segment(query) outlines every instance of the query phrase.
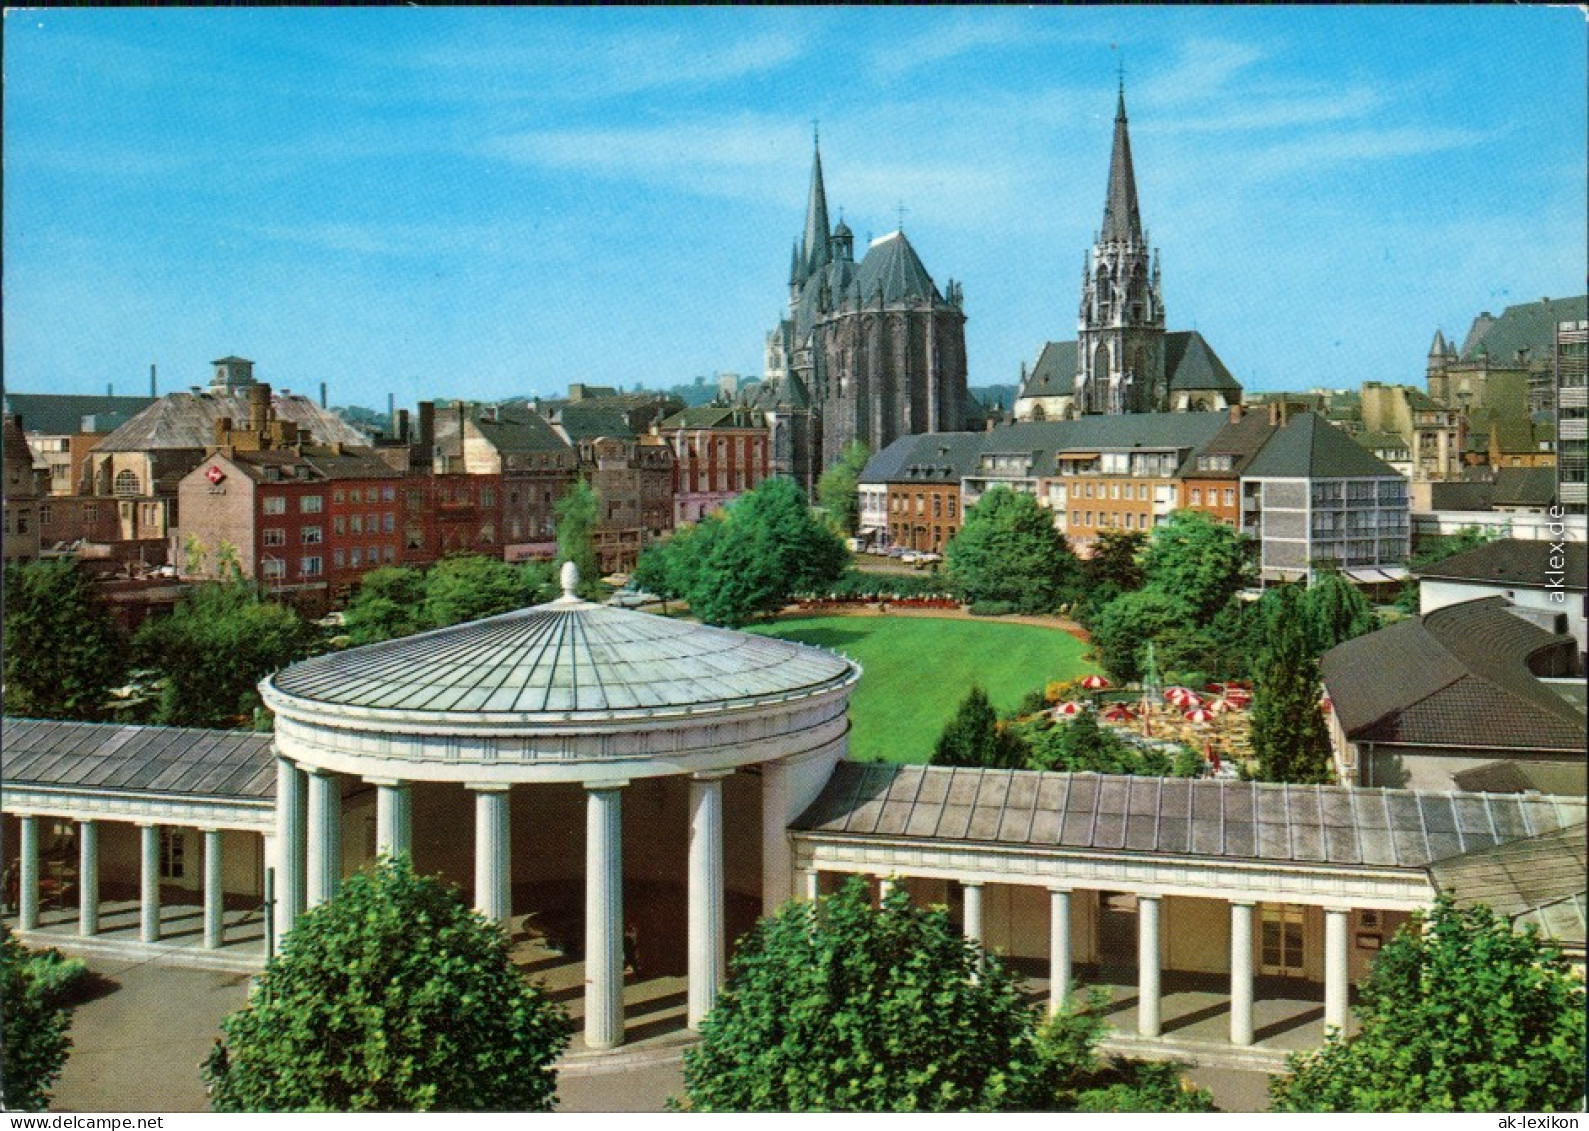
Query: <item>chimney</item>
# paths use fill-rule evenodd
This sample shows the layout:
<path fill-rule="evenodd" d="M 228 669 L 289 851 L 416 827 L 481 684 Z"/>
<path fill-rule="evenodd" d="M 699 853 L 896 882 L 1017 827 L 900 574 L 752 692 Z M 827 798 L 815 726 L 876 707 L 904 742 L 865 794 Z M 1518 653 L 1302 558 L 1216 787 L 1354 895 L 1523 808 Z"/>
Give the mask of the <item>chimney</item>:
<path fill-rule="evenodd" d="M 410 423 L 408 409 L 398 410 L 395 424 L 397 440 L 405 444 L 410 442 Z"/>
<path fill-rule="evenodd" d="M 320 406 L 323 410 L 327 408 L 327 383 L 323 381 L 319 385 L 320 393 Z"/>
<path fill-rule="evenodd" d="M 434 456 L 435 416 L 435 406 L 433 401 L 421 401 L 418 405 L 418 429 L 417 444 L 420 456 L 428 468 Z"/>
<path fill-rule="evenodd" d="M 217 448 L 224 448 L 228 445 L 230 433 L 232 429 L 232 419 L 227 417 L 220 417 L 214 421 L 214 443 Z"/>
<path fill-rule="evenodd" d="M 150 383 L 149 394 L 152 399 L 157 398 L 157 371 L 156 366 L 153 362 L 150 367 Z"/>
<path fill-rule="evenodd" d="M 387 415 L 388 423 L 387 429 L 390 433 L 395 427 L 395 393 L 389 391 L 388 398 L 388 411 Z"/>
<path fill-rule="evenodd" d="M 1271 427 L 1277 427 L 1281 424 L 1283 416 L 1280 402 L 1271 401 L 1268 406 L 1269 412 L 1269 422 Z"/>
<path fill-rule="evenodd" d="M 109 397 L 114 396 L 114 390 L 113 383 L 107 382 L 107 391 L 106 396 Z"/>
<path fill-rule="evenodd" d="M 1234 424 L 1239 422 L 1242 418 L 1244 413 L 1244 409 L 1242 405 L 1238 403 L 1229 406 L 1229 421 Z"/>

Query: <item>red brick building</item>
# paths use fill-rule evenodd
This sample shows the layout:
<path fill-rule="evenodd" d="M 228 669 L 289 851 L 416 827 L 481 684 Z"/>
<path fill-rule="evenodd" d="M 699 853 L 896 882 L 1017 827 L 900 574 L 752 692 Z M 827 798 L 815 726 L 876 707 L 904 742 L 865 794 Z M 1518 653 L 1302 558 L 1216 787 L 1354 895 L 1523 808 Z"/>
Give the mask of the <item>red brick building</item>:
<path fill-rule="evenodd" d="M 689 408 L 664 420 L 659 427 L 660 437 L 674 453 L 673 520 L 675 525 L 696 522 L 770 476 L 770 433 L 763 413 L 744 405 L 705 405 Z"/>

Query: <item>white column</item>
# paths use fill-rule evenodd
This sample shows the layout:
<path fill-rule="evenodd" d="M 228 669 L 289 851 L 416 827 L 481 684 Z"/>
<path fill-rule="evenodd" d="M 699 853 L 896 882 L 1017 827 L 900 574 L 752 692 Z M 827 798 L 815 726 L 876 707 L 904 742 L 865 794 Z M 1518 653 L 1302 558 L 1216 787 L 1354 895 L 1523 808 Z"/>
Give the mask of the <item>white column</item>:
<path fill-rule="evenodd" d="M 224 908 L 222 833 L 219 829 L 207 828 L 203 830 L 204 836 L 204 947 L 214 949 L 222 946 Z"/>
<path fill-rule="evenodd" d="M 330 771 L 315 769 L 308 771 L 308 815 L 306 903 L 310 909 L 334 897 L 340 877 L 340 818 L 341 798 L 338 778 Z"/>
<path fill-rule="evenodd" d="M 159 826 L 151 824 L 140 824 L 140 938 L 144 943 L 157 942 L 161 938 L 159 872 Z"/>
<path fill-rule="evenodd" d="M 305 906 L 305 775 L 292 761 L 278 756 L 276 764 L 276 814 L 274 900 L 275 940 L 278 947 Z"/>
<path fill-rule="evenodd" d="M 787 832 L 789 775 L 788 767 L 778 760 L 762 765 L 762 883 L 763 915 L 770 915 L 791 897 L 793 888 L 791 849 Z"/>
<path fill-rule="evenodd" d="M 688 1027 L 696 1029 L 711 1010 L 725 974 L 726 951 L 725 947 L 722 780 L 730 771 L 696 774 L 690 781 L 690 817 L 688 907 Z"/>
<path fill-rule="evenodd" d="M 1348 1018 L 1349 984 L 1348 949 L 1348 908 L 1326 907 L 1324 911 L 1325 919 L 1325 1003 L 1323 1024 L 1326 1034 L 1332 1029 L 1345 1030 Z"/>
<path fill-rule="evenodd" d="M 394 779 L 364 779 L 377 786 L 376 809 L 376 851 L 378 856 L 394 856 L 411 853 L 412 791 L 410 783 Z"/>
<path fill-rule="evenodd" d="M 983 935 L 983 885 L 979 882 L 963 883 L 963 930 L 966 938 L 981 946 Z"/>
<path fill-rule="evenodd" d="M 627 781 L 587 786 L 585 993 L 585 1044 L 591 1051 L 612 1048 L 622 1043 L 624 1025 L 623 994 L 623 910 L 621 820 L 621 790 Z"/>
<path fill-rule="evenodd" d="M 804 884 L 804 898 L 810 902 L 815 902 L 820 896 L 820 873 L 816 868 L 806 869 L 803 876 Z"/>
<path fill-rule="evenodd" d="M 1059 1013 L 1068 1003 L 1073 972 L 1070 930 L 1070 888 L 1050 888 L 1050 1013 Z"/>
<path fill-rule="evenodd" d="M 1140 1036 L 1157 1038 L 1161 1032 L 1160 951 L 1159 940 L 1160 897 L 1156 895 L 1138 895 L 1139 937 L 1138 971 L 1139 979 L 1138 1030 Z"/>
<path fill-rule="evenodd" d="M 91 937 L 99 932 L 99 825 L 97 820 L 82 820 L 78 825 L 80 854 L 79 865 L 79 934 Z"/>
<path fill-rule="evenodd" d="M 880 907 L 897 886 L 897 879 L 893 876 L 878 876 L 878 901 Z"/>
<path fill-rule="evenodd" d="M 493 783 L 468 785 L 475 796 L 475 909 L 488 919 L 506 926 L 511 913 L 510 888 L 510 823 L 509 788 L 508 784 Z"/>
<path fill-rule="evenodd" d="M 1253 940 L 1254 903 L 1250 901 L 1230 901 L 1231 944 L 1230 965 L 1230 1040 L 1233 1045 L 1246 1046 L 1254 1043 L 1254 1020 L 1253 1015 L 1254 991 Z"/>
<path fill-rule="evenodd" d="M 19 896 L 18 905 L 19 928 L 23 930 L 36 929 L 39 924 L 40 890 L 39 819 L 36 815 L 23 815 L 18 817 L 20 832 Z"/>

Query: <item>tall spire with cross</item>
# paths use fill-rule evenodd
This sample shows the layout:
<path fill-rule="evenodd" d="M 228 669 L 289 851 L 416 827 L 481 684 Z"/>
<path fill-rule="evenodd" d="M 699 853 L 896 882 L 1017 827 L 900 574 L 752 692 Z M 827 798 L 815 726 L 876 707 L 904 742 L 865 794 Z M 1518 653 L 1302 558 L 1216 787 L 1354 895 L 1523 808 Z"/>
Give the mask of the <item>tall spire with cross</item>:
<path fill-rule="evenodd" d="M 1116 118 L 1102 233 L 1105 240 L 1133 240 L 1140 242 L 1143 236 L 1139 213 L 1123 88 L 1123 64 L 1120 73 Z"/>
<path fill-rule="evenodd" d="M 831 261 L 829 243 L 831 232 L 829 223 L 821 163 L 819 136 L 815 120 L 813 126 L 814 159 L 802 247 L 807 273 L 813 273 Z"/>

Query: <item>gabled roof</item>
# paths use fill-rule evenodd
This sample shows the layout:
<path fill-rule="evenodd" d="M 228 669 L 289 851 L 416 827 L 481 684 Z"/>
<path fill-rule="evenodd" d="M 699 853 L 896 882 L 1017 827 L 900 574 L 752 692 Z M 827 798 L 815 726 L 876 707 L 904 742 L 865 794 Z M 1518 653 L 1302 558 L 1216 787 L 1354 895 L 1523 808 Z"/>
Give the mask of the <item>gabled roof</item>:
<path fill-rule="evenodd" d="M 1238 420 L 1232 421 L 1226 415 L 1225 422 L 1214 435 L 1189 455 L 1177 473 L 1182 477 L 1233 479 L 1240 477 L 1277 428 L 1270 423 L 1265 412 L 1245 410 Z M 1215 471 L 1196 467 L 1200 456 L 1227 455 L 1233 457 L 1230 471 Z"/>
<path fill-rule="evenodd" d="M 1492 494 L 1493 504 L 1497 506 L 1522 506 L 1547 507 L 1555 501 L 1557 488 L 1557 470 L 1553 467 L 1535 468 L 1502 468 L 1497 471 Z"/>
<path fill-rule="evenodd" d="M 982 843 L 1076 852 L 1139 853 L 1154 857 L 1193 855 L 1205 858 L 1424 869 L 1433 861 L 1584 822 L 1583 799 L 1447 793 L 1199 779 L 840 762 L 813 804 L 790 825 L 796 836 L 888 837 L 891 841 Z"/>
<path fill-rule="evenodd" d="M 577 444 L 602 437 L 625 439 L 633 439 L 637 433 L 630 427 L 627 415 L 620 409 L 584 406 L 580 404 L 569 404 L 561 410 L 558 421 L 572 444 Z"/>
<path fill-rule="evenodd" d="M 858 477 L 858 482 L 872 484 L 933 480 L 956 481 L 973 471 L 986 441 L 987 433 L 929 433 L 901 437 L 871 457 Z"/>
<path fill-rule="evenodd" d="M 214 443 L 214 421 L 230 417 L 235 428 L 243 428 L 249 411 L 247 394 L 208 391 L 200 393 L 171 393 L 159 399 L 95 445 L 99 452 L 142 452 L 162 450 L 203 450 Z M 367 445 L 369 439 L 332 412 L 320 408 L 306 396 L 274 393 L 271 400 L 277 418 L 307 430 L 314 444 Z"/>
<path fill-rule="evenodd" d="M 1515 364 L 1518 350 L 1527 349 L 1530 363 L 1548 363 L 1553 356 L 1557 322 L 1589 320 L 1589 295 L 1543 301 L 1508 306 L 1499 318 L 1486 321 L 1480 315 L 1463 346 L 1460 354 L 1463 361 L 1478 360 L 1481 346 L 1492 365 L 1505 366 Z"/>
<path fill-rule="evenodd" d="M 914 299 L 939 300 L 940 296 L 929 274 L 903 231 L 895 231 L 873 241 L 859 266 L 854 285 L 856 296 L 863 305 L 876 302 L 880 290 L 884 303 L 897 303 Z"/>
<path fill-rule="evenodd" d="M 748 408 L 741 404 L 707 404 L 687 408 L 663 420 L 659 427 L 663 429 L 696 428 L 724 428 L 757 429 L 765 427 L 765 419 L 760 412 Z"/>
<path fill-rule="evenodd" d="M 80 432 L 85 417 L 98 417 L 96 429 L 108 432 L 155 403 L 155 398 L 107 396 L 7 393 L 4 398 L 4 412 L 22 416 L 24 430 L 29 433 L 47 435 L 72 435 Z M 113 421 L 108 428 L 104 426 L 106 421 Z"/>
<path fill-rule="evenodd" d="M 1242 388 L 1200 333 L 1196 331 L 1178 331 L 1164 334 L 1165 368 L 1169 389 L 1173 391 L 1216 390 L 1240 392 Z"/>
<path fill-rule="evenodd" d="M 1492 509 L 1494 484 L 1486 481 L 1444 481 L 1430 483 L 1430 511 L 1488 511 Z"/>
<path fill-rule="evenodd" d="M 1045 343 L 1034 366 L 1021 389 L 1017 393 L 1017 397 L 1060 397 L 1072 395 L 1077 371 L 1077 353 L 1078 343 L 1074 341 Z"/>
<path fill-rule="evenodd" d="M 1410 451 L 1410 445 L 1400 434 L 1387 432 L 1363 432 L 1352 437 L 1365 450 L 1372 452 L 1387 451 Z"/>
<path fill-rule="evenodd" d="M 1271 438 L 1247 469 L 1247 475 L 1256 478 L 1361 478 L 1399 476 L 1395 469 L 1366 450 L 1344 431 L 1309 411 L 1295 416 Z"/>
<path fill-rule="evenodd" d="M 275 449 L 256 451 L 236 451 L 226 456 L 209 456 L 201 464 L 201 468 L 223 457 L 254 482 L 304 481 L 311 482 L 352 479 L 380 479 L 403 478 L 403 473 L 367 449 L 346 449 L 339 453 L 301 453 L 291 449 Z"/>
<path fill-rule="evenodd" d="M 1532 837 L 1484 847 L 1432 864 L 1429 869 L 1431 880 L 1440 888 L 1454 893 L 1458 907 L 1484 904 L 1517 924 L 1534 923 L 1545 937 L 1582 949 L 1585 942 L 1585 878 L 1589 868 L 1589 855 L 1583 823 L 1546 831 Z"/>
<path fill-rule="evenodd" d="M 1410 745 L 1426 744 L 1579 753 L 1584 749 L 1585 715 L 1534 676 L 1527 666 L 1531 655 L 1572 643 L 1572 637 L 1550 633 L 1512 614 L 1504 598 L 1494 597 L 1447 606 L 1346 642 L 1324 654 L 1320 670 L 1341 724 L 1349 739 Z"/>
<path fill-rule="evenodd" d="M 469 416 L 472 423 L 499 453 L 506 455 L 568 450 L 567 444 L 547 420 L 533 411 L 498 406 L 495 410 L 482 406 L 471 406 Z M 456 429 L 455 415 L 438 411 L 437 418 L 438 430 L 450 417 Z"/>
<path fill-rule="evenodd" d="M 1589 571 L 1589 546 L 1581 542 L 1553 543 L 1547 541 L 1510 538 L 1502 538 L 1411 570 L 1414 575 L 1424 579 L 1486 582 L 1515 587 L 1546 588 L 1551 572 L 1564 574 L 1564 589 L 1583 593 Z M 1552 570 L 1552 558 L 1562 557 L 1562 567 Z"/>

